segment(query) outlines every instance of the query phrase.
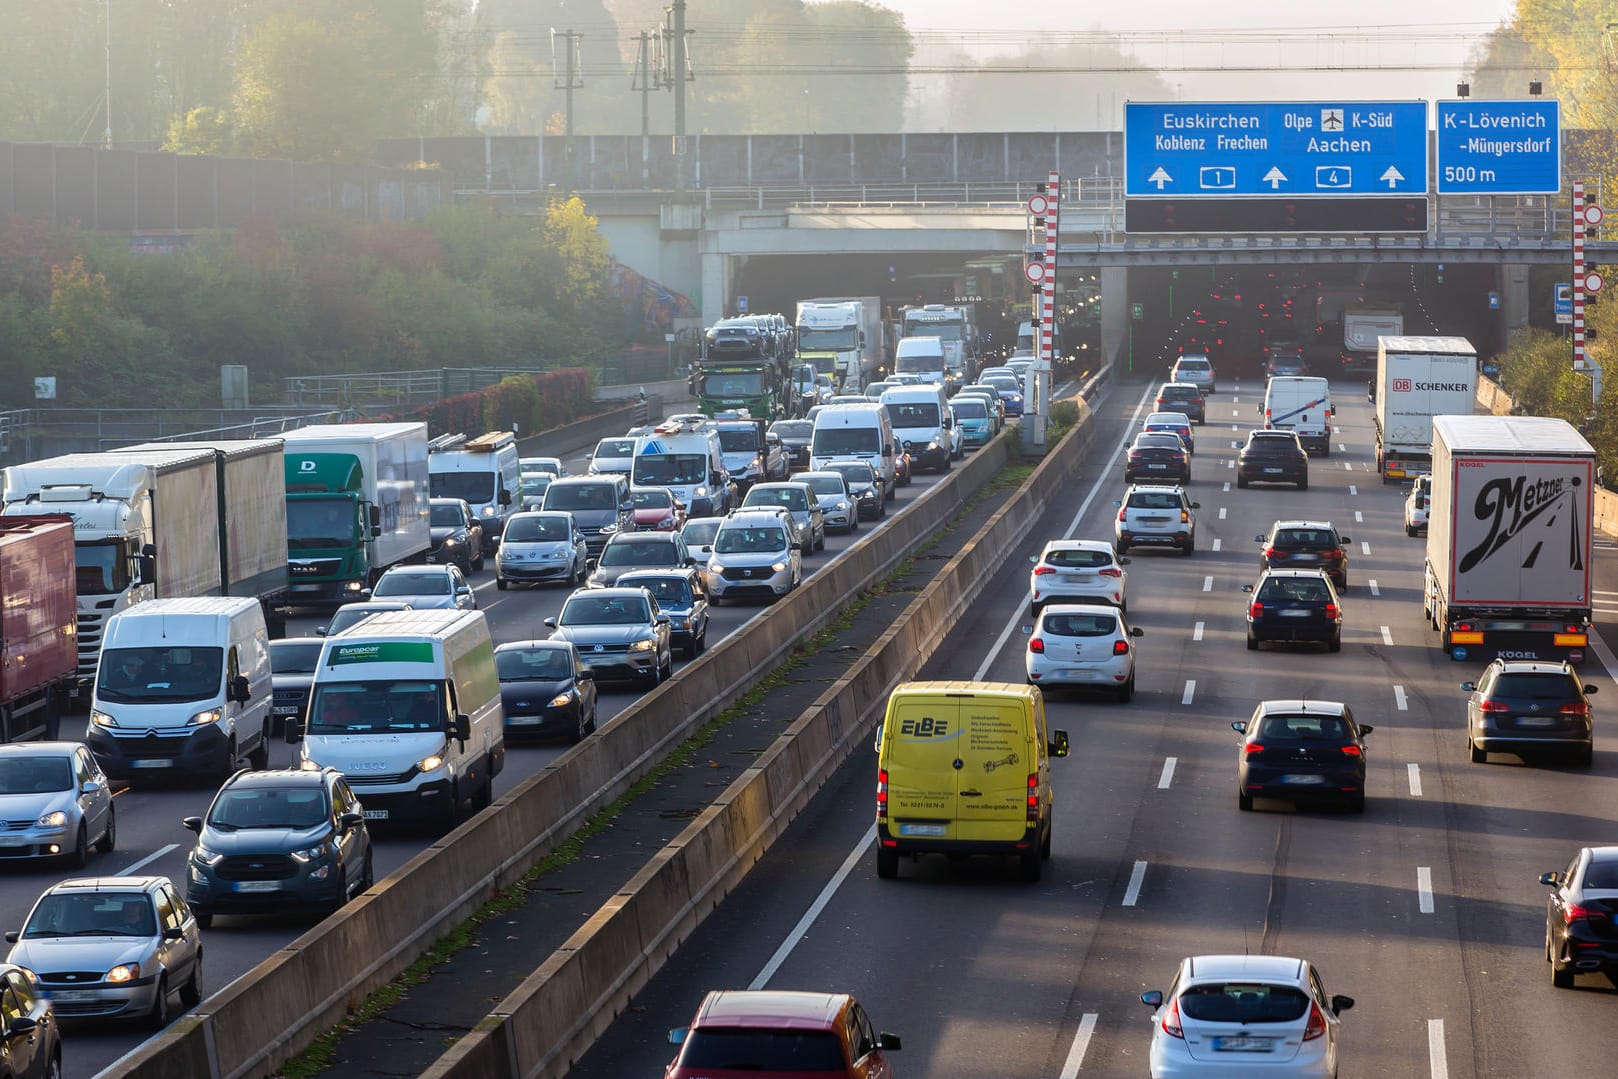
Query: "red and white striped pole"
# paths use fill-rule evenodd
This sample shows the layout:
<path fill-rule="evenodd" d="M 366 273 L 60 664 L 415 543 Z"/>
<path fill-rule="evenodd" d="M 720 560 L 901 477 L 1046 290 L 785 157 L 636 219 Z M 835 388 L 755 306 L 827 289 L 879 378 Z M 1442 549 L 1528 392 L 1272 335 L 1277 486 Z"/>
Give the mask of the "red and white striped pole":
<path fill-rule="evenodd" d="M 1586 352 L 1584 311 L 1585 287 L 1585 208 L 1584 185 L 1576 180 L 1572 185 L 1572 316 L 1573 368 L 1581 372 L 1585 369 Z"/>
<path fill-rule="evenodd" d="M 1040 357 L 1054 369 L 1056 359 L 1054 353 L 1054 299 L 1056 286 L 1061 180 L 1058 172 L 1052 170 L 1048 175 L 1046 194 L 1044 277 L 1041 283 L 1040 312 Z"/>

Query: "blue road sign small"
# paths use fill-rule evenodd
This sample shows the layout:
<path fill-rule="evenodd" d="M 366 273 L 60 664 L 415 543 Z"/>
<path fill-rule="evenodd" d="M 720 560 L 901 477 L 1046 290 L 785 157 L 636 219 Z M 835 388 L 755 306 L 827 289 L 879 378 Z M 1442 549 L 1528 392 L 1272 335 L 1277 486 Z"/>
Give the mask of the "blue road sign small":
<path fill-rule="evenodd" d="M 1570 283 L 1555 283 L 1554 288 L 1553 308 L 1556 322 L 1560 324 L 1568 324 L 1572 323 L 1573 306 L 1572 287 Z"/>
<path fill-rule="evenodd" d="M 1559 104 L 1558 100 L 1533 98 L 1501 101 L 1452 100 L 1436 102 L 1436 189 L 1439 194 L 1555 194 L 1561 190 Z"/>
<path fill-rule="evenodd" d="M 1427 109 L 1424 101 L 1373 103 L 1126 103 L 1125 160 L 1126 195 L 1133 198 L 1281 196 L 1425 196 L 1427 192 Z"/>
<path fill-rule="evenodd" d="M 740 314 L 747 314 L 749 310 L 749 297 L 745 295 L 739 295 L 737 298 L 737 309 Z"/>

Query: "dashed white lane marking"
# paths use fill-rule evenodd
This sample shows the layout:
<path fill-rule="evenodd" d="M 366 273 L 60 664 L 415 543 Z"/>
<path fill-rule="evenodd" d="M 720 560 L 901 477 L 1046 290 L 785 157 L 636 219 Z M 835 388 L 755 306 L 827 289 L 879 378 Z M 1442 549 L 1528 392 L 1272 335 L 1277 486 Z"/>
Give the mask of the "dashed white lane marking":
<path fill-rule="evenodd" d="M 1192 679 L 1186 681 L 1182 697 L 1182 705 L 1188 705 L 1193 702 L 1196 685 L 1196 680 Z"/>
<path fill-rule="evenodd" d="M 1135 862 L 1122 904 L 1126 907 L 1133 907 L 1137 905 L 1148 863 L 1142 859 Z"/>
<path fill-rule="evenodd" d="M 1357 486 L 1352 483 L 1349 487 L 1349 494 L 1357 496 Z"/>
<path fill-rule="evenodd" d="M 1435 910 L 1430 867 L 1422 866 L 1417 868 L 1418 907 L 1421 913 L 1430 914 Z"/>
<path fill-rule="evenodd" d="M 1345 443 L 1339 442 L 1338 446 L 1339 452 L 1347 452 Z"/>
<path fill-rule="evenodd" d="M 876 832 L 872 829 L 861 837 L 842 864 L 749 986 L 750 990 L 762 990 L 809 930 L 843 882 L 861 860 L 868 856 Z"/>
<path fill-rule="evenodd" d="M 1429 1019 L 1428 1024 L 1428 1041 L 1431 1079 L 1448 1079 L 1447 1054 L 1445 1043 L 1444 1019 Z"/>
<path fill-rule="evenodd" d="M 1203 637 L 1205 625 L 1204 621 L 1197 621 L 1194 626 L 1192 640 L 1195 641 L 1201 641 Z"/>
<path fill-rule="evenodd" d="M 1235 432 L 1239 431 L 1239 427 L 1236 423 L 1231 425 L 1231 431 Z"/>
<path fill-rule="evenodd" d="M 1232 417 L 1240 417 L 1240 409 L 1232 409 Z"/>
<path fill-rule="evenodd" d="M 1361 545 L 1363 554 L 1367 556 L 1371 554 L 1369 541 L 1362 540 Z"/>
<path fill-rule="evenodd" d="M 178 847 L 178 843 L 171 843 L 155 851 L 151 854 L 121 869 L 116 876 L 130 876 Z"/>
<path fill-rule="evenodd" d="M 1412 797 L 1423 797 L 1420 769 L 1417 763 L 1412 762 L 1407 765 L 1409 788 Z"/>
<path fill-rule="evenodd" d="M 1363 523 L 1363 515 L 1361 511 L 1355 510 L 1355 519 L 1356 523 Z"/>
<path fill-rule="evenodd" d="M 1374 579 L 1368 579 L 1367 584 L 1370 592 L 1373 597 L 1380 595 L 1380 592 L 1378 582 Z"/>
<path fill-rule="evenodd" d="M 1218 514 L 1218 519 L 1226 519 L 1227 513 L 1227 507 L 1220 507 Z"/>
<path fill-rule="evenodd" d="M 1205 592 L 1211 592 L 1213 585 L 1213 576 L 1205 576 L 1202 590 Z"/>
<path fill-rule="evenodd" d="M 1394 693 L 1397 710 L 1404 711 L 1408 710 L 1408 705 L 1405 688 L 1401 685 L 1396 684 L 1392 687 Z"/>
<path fill-rule="evenodd" d="M 1223 491 L 1229 493 L 1231 486 L 1229 481 L 1225 481 L 1223 484 Z"/>
<path fill-rule="evenodd" d="M 1353 466 L 1350 462 L 1345 461 L 1341 463 L 1344 470 L 1352 470 Z"/>
<path fill-rule="evenodd" d="M 1082 1017 L 1060 1075 L 1058 1079 L 1076 1079 L 1082 1066 L 1084 1058 L 1098 1020 L 1098 1013 L 1084 1013 Z"/>
<path fill-rule="evenodd" d="M 1226 462 L 1226 467 L 1229 469 L 1233 469 L 1236 467 L 1236 463 L 1234 459 L 1228 459 Z"/>
<path fill-rule="evenodd" d="M 1216 537 L 1213 541 L 1212 548 L 1213 552 L 1218 552 L 1221 550 L 1222 540 Z"/>
<path fill-rule="evenodd" d="M 1382 637 L 1385 645 L 1390 646 L 1394 644 L 1390 628 L 1385 625 L 1380 627 Z"/>
<path fill-rule="evenodd" d="M 1157 785 L 1159 789 L 1170 789 L 1177 762 L 1177 757 L 1170 756 L 1165 759 L 1164 765 Z"/>

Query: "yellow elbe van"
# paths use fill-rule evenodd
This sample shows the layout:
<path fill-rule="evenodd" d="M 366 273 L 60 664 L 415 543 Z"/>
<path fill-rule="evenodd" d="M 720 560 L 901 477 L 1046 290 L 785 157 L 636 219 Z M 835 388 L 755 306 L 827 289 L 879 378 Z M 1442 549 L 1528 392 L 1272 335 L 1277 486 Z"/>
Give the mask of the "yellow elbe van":
<path fill-rule="evenodd" d="M 1018 858 L 1021 878 L 1030 882 L 1039 880 L 1042 861 L 1050 856 L 1053 800 L 1048 760 L 1068 755 L 1068 733 L 1056 730 L 1048 740 L 1042 694 L 1037 686 L 1006 683 L 940 681 L 903 683 L 892 692 L 878 737 L 877 864 L 879 878 L 897 877 L 900 854 L 1001 854 Z"/>

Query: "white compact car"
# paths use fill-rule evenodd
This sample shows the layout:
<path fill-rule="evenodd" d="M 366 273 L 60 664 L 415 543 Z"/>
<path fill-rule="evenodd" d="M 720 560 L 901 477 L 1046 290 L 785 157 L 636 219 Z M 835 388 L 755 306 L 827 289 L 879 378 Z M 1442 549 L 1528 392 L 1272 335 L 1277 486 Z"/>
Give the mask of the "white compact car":
<path fill-rule="evenodd" d="M 372 598 L 407 603 L 414 609 L 477 609 L 477 598 L 458 566 L 452 565 L 400 565 L 389 568 L 378 579 L 372 591 Z"/>
<path fill-rule="evenodd" d="M 1408 536 L 1414 537 L 1427 531 L 1429 507 L 1431 491 L 1431 474 L 1424 474 L 1416 477 L 1404 505 L 1404 527 Z"/>
<path fill-rule="evenodd" d="M 1141 1002 L 1154 1009 L 1148 1071 L 1152 1079 L 1266 1079 L 1334 1079 L 1338 1072 L 1339 1015 L 1353 1006 L 1354 998 L 1338 995 L 1327 997 L 1319 973 L 1305 960 L 1265 955 L 1208 955 L 1183 959 L 1167 994 L 1160 991 L 1143 992 Z"/>
<path fill-rule="evenodd" d="M 1136 484 L 1129 487 L 1123 499 L 1115 503 L 1119 508 L 1115 529 L 1115 550 L 1124 554 L 1134 545 L 1164 545 L 1176 549 L 1184 556 L 1192 556 L 1195 550 L 1196 510 L 1201 504 L 1190 500 L 1181 486 Z"/>
<path fill-rule="evenodd" d="M 1049 688 L 1057 686 L 1086 686 L 1110 689 L 1121 702 L 1132 700 L 1135 682 L 1135 660 L 1132 639 L 1143 635 L 1142 629 L 1129 627 L 1121 610 L 1109 605 L 1054 603 L 1042 609 L 1035 622 L 1026 651 L 1027 682 Z"/>
<path fill-rule="evenodd" d="M 1127 573 L 1123 568 L 1130 560 L 1116 556 L 1111 542 L 1093 540 L 1054 540 L 1048 542 L 1040 555 L 1029 560 L 1034 564 L 1030 574 L 1030 614 L 1037 615 L 1041 607 L 1048 602 L 1103 602 L 1127 611 Z"/>

